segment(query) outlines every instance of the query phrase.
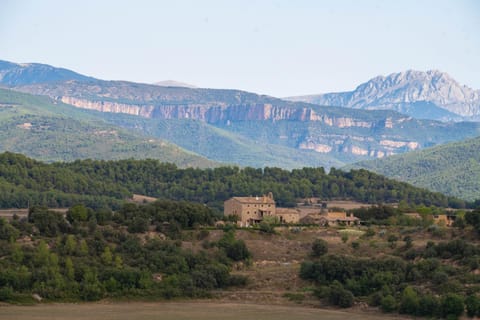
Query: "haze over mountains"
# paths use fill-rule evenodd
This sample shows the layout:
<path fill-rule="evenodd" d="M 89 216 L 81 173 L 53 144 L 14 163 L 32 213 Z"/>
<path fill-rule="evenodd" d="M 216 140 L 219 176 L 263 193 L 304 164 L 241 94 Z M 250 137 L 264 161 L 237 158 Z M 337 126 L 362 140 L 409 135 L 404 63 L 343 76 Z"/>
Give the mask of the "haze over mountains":
<path fill-rule="evenodd" d="M 478 92 L 460 85 L 445 74 L 436 71 L 426 72 L 409 71 L 373 79 L 349 93 L 327 94 L 315 98 L 303 97 L 295 99 L 331 105 L 320 105 L 299 101 L 289 101 L 237 90 L 191 88 L 168 83 L 161 85 L 136 83 L 124 81 L 107 81 L 91 78 L 68 70 L 40 64 L 18 64 L 0 61 L 0 84 L 11 90 L 24 92 L 23 100 L 36 95 L 49 96 L 50 106 L 69 119 L 76 119 L 80 112 L 91 121 L 120 130 L 128 129 L 141 140 L 158 139 L 178 146 L 192 156 L 198 155 L 216 162 L 256 167 L 273 166 L 291 169 L 308 166 L 339 167 L 358 161 L 379 158 L 480 136 L 480 122 L 445 122 L 419 118 L 456 119 L 473 119 L 479 115 Z M 21 124 L 31 122 L 12 116 L 21 102 L 10 103 L 4 93 L 0 98 L 2 105 L 9 105 L 11 114 L 1 127 L 5 133 Z M 393 110 L 368 110 L 374 108 L 400 110 L 414 115 L 406 115 Z M 103 143 L 114 144 L 112 138 L 105 134 Z M 78 126 L 79 131 L 93 131 L 87 127 Z M 72 159 L 65 155 L 72 151 L 64 150 L 64 159 Z M 191 163 L 209 163 L 197 159 Z M 22 152 L 20 143 L 14 151 Z M 38 116 L 41 108 L 37 108 L 34 115 Z M 30 112 L 22 108 L 22 115 Z M 175 162 L 175 157 L 164 157 Z M 160 154 L 152 157 L 163 159 Z M 138 153 L 146 152 L 138 149 Z"/>
<path fill-rule="evenodd" d="M 453 120 L 457 121 L 461 120 L 480 121 L 480 90 L 474 90 L 466 86 L 461 85 L 447 74 L 436 70 L 432 70 L 425 72 L 410 70 L 405 72 L 395 73 L 385 76 L 378 76 L 358 86 L 354 91 L 293 97 L 287 99 L 294 101 L 299 101 L 331 106 L 340 106 L 358 109 L 365 109 L 369 110 L 382 109 L 394 110 L 421 119 L 430 119 L 446 121 Z"/>

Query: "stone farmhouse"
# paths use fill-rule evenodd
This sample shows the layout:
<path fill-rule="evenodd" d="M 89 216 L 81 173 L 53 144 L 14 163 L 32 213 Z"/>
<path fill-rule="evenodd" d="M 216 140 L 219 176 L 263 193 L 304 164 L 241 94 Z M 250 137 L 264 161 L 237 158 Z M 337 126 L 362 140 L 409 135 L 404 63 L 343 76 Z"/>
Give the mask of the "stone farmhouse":
<path fill-rule="evenodd" d="M 360 224 L 360 219 L 356 217 L 352 214 L 348 214 L 345 212 L 337 212 L 331 211 L 333 212 L 329 212 L 314 214 L 310 214 L 304 217 L 301 221 L 303 223 L 312 224 L 316 224 L 324 226 L 336 226 L 340 225 L 351 226 Z"/>
<path fill-rule="evenodd" d="M 452 214 L 433 214 L 435 215 L 430 215 L 426 217 L 432 219 L 432 222 L 438 225 L 449 227 L 451 227 L 454 223 L 456 219 L 456 215 Z M 404 215 L 413 219 L 416 219 L 421 220 L 422 216 L 418 213 L 404 213 Z"/>
<path fill-rule="evenodd" d="M 234 197 L 224 202 L 224 216 L 231 216 L 236 215 L 238 218 L 237 224 L 242 227 L 247 227 L 261 222 L 266 217 L 276 217 L 280 223 L 298 223 L 300 218 L 300 213 L 298 209 L 282 208 L 277 208 L 272 194 L 271 192 L 260 197 Z"/>

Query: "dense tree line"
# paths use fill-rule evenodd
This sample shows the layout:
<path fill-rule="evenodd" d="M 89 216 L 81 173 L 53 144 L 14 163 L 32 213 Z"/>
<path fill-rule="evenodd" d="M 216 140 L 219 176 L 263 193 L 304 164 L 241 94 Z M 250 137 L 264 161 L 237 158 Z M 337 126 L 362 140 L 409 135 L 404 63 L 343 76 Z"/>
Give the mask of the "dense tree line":
<path fill-rule="evenodd" d="M 55 164 L 56 167 L 65 168 L 84 175 L 92 179 L 101 179 L 106 182 L 118 183 L 134 193 L 139 193 L 161 198 L 192 201 L 211 204 L 221 207 L 223 201 L 233 196 L 259 195 L 272 191 L 279 206 L 293 206 L 298 198 L 318 197 L 323 199 L 342 198 L 347 198 L 370 203 L 397 202 L 402 200 L 410 204 L 418 204 L 461 207 L 465 205 L 461 200 L 450 198 L 438 193 L 434 193 L 392 180 L 365 170 L 353 170 L 349 172 L 333 169 L 327 174 L 323 168 L 308 168 L 289 170 L 267 167 L 263 169 L 228 167 L 223 167 L 211 169 L 179 169 L 175 165 L 162 163 L 154 160 L 143 160 L 99 161 L 85 160 L 69 163 Z"/>
<path fill-rule="evenodd" d="M 3 153 L 0 157 L 0 207 L 24 207 L 28 205 L 63 206 L 70 206 L 80 202 L 94 208 L 109 207 L 118 208 L 120 201 L 136 193 L 166 199 L 191 201 L 203 203 L 220 210 L 225 200 L 233 196 L 261 195 L 272 191 L 279 206 L 294 206 L 297 199 L 313 197 L 324 199 L 346 198 L 374 204 L 402 201 L 411 204 L 435 205 L 441 207 L 451 206 L 456 208 L 465 206 L 464 201 L 410 186 L 364 170 L 352 170 L 348 173 L 332 168 L 328 174 L 323 168 L 311 168 L 295 169 L 291 171 L 267 167 L 263 169 L 228 167 L 208 169 L 179 169 L 175 165 L 152 160 L 126 160 L 114 161 L 80 160 L 69 163 L 44 164 L 17 154 Z"/>
<path fill-rule="evenodd" d="M 165 200 L 145 205 L 125 204 L 120 210 L 113 212 L 107 209 L 96 210 L 80 205 L 75 205 L 65 215 L 40 207 L 31 207 L 28 219 L 8 221 L 0 218 L 0 296 L 0 301 L 29 301 L 33 292 L 50 301 L 85 300 L 96 300 L 106 297 L 161 297 L 166 298 L 207 296 L 212 289 L 244 284 L 247 278 L 230 275 L 231 263 L 248 259 L 251 255 L 242 240 L 237 240 L 232 232 L 226 232 L 220 241 L 211 243 L 203 249 L 195 252 L 182 248 L 182 237 L 189 234 L 199 240 L 208 235 L 208 230 L 197 228 L 212 225 L 216 219 L 212 211 L 203 205 Z M 147 236 L 146 230 L 154 234 Z M 185 233 L 184 228 L 191 229 Z"/>

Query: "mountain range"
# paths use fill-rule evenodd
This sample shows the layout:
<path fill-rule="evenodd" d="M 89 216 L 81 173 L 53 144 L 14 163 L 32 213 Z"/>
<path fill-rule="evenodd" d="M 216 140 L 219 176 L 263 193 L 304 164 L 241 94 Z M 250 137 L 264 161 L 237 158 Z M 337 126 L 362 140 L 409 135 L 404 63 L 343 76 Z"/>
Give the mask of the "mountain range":
<path fill-rule="evenodd" d="M 475 90 L 460 84 L 447 74 L 436 70 L 432 70 L 425 72 L 410 70 L 405 72 L 395 73 L 385 76 L 378 76 L 360 85 L 354 91 L 292 97 L 286 99 L 293 101 L 299 101 L 331 106 L 339 106 L 358 109 L 373 110 L 384 109 L 397 111 L 416 118 L 449 121 L 458 121 L 463 120 L 480 121 L 480 90 Z"/>
<path fill-rule="evenodd" d="M 294 102 L 237 90 L 205 89 L 200 88 L 168 87 L 121 81 L 106 81 L 80 75 L 71 71 L 38 64 L 21 64 L 3 63 L 0 73 L 4 75 L 0 82 L 11 89 L 37 95 L 45 95 L 58 102 L 93 111 L 101 111 L 94 114 L 110 124 L 136 130 L 140 134 L 167 140 L 183 148 L 216 161 L 257 167 L 274 166 L 289 168 L 312 166 L 338 167 L 348 163 L 371 158 L 377 158 L 476 136 L 480 133 L 480 123 L 446 123 L 429 120 L 421 120 L 390 110 L 366 110 L 318 105 L 301 102 Z M 65 80 L 69 71 L 72 79 Z"/>
<path fill-rule="evenodd" d="M 385 158 L 389 156 L 428 148 L 480 136 L 480 122 L 438 121 L 472 119 L 478 116 L 478 91 L 461 86 L 446 74 L 435 71 L 424 72 L 410 71 L 372 79 L 352 92 L 327 94 L 318 96 L 292 98 L 288 100 L 237 90 L 193 88 L 184 86 L 180 83 L 146 84 L 123 81 L 107 81 L 93 78 L 65 69 L 34 63 L 22 64 L 0 61 L 0 84 L 5 88 L 0 91 L 0 126 L 2 130 L 0 149 L 22 153 L 41 160 L 70 160 L 78 158 L 93 158 L 116 159 L 124 157 L 153 158 L 174 162 L 182 166 L 215 166 L 221 163 L 257 167 L 280 167 L 289 169 L 310 166 L 314 167 L 337 168 L 360 161 Z M 383 161 L 363 162 L 358 165 L 391 176 L 404 179 L 410 175 L 392 168 L 381 170 Z M 411 180 L 406 181 L 464 198 L 457 192 L 443 188 L 436 184 L 424 184 Z M 426 172 L 411 169 L 419 180 L 424 175 L 426 180 L 431 180 Z M 465 197 L 476 198 L 474 185 Z M 441 152 L 451 153 L 450 149 L 440 148 Z M 464 159 L 457 151 L 458 163 Z M 410 165 L 415 168 L 422 165 L 417 162 Z M 457 189 L 461 191 L 460 180 Z"/>

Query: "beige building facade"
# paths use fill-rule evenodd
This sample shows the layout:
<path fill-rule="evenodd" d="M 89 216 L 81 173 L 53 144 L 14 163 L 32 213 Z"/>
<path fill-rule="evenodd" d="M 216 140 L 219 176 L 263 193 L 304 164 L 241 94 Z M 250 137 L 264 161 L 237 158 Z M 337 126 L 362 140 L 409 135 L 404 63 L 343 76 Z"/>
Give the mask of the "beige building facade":
<path fill-rule="evenodd" d="M 224 216 L 238 216 L 237 224 L 242 227 L 247 227 L 259 223 L 267 217 L 274 217 L 281 223 L 297 223 L 299 220 L 299 214 L 295 209 L 277 208 L 272 193 L 259 197 L 234 197 L 224 202 Z"/>
<path fill-rule="evenodd" d="M 360 224 L 360 219 L 356 217 L 352 214 L 348 214 L 345 212 L 337 212 L 331 211 L 331 212 L 312 214 L 310 214 L 304 217 L 301 222 L 309 224 L 316 224 L 324 226 L 335 226 L 342 225 L 351 226 Z"/>

